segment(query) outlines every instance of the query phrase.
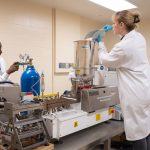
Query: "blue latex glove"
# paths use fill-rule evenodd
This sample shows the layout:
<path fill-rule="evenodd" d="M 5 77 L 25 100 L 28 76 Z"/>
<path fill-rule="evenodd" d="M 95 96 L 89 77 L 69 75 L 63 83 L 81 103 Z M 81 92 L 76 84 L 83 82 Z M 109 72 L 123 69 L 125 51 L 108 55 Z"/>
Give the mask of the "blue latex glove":
<path fill-rule="evenodd" d="M 102 28 L 106 31 L 105 32 L 109 31 L 113 29 L 112 25 L 107 25 L 109 24 L 106 25 Z"/>
<path fill-rule="evenodd" d="M 102 42 L 105 34 L 105 32 L 109 31 L 113 29 L 112 25 L 106 25 L 101 29 L 96 31 L 93 36 L 93 40 L 99 43 L 100 42 Z"/>
<path fill-rule="evenodd" d="M 100 30 L 98 30 L 93 36 L 93 40 L 99 43 L 99 42 L 103 41 L 104 35 L 105 35 L 105 31 L 102 29 Z"/>

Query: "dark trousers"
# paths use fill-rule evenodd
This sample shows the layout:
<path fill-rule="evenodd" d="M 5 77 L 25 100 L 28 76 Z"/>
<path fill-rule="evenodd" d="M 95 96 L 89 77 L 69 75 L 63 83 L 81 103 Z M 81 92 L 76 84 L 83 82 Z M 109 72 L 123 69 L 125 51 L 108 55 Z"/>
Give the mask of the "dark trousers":
<path fill-rule="evenodd" d="M 150 134 L 149 136 L 143 139 L 135 141 L 133 141 L 133 150 L 150 150 Z"/>

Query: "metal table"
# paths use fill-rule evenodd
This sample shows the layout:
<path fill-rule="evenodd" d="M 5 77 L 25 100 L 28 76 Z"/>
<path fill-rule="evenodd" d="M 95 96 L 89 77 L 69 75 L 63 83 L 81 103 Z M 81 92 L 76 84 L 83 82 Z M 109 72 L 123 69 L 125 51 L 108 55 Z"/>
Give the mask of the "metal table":
<path fill-rule="evenodd" d="M 110 146 L 111 140 L 112 137 L 122 133 L 124 132 L 124 128 L 123 123 L 122 121 L 116 121 L 110 120 L 110 121 L 99 124 L 83 130 L 73 134 L 67 136 L 60 139 L 63 141 L 63 144 L 56 144 L 54 148 L 56 150 L 93 150 L 91 149 L 102 142 L 104 142 L 104 149 L 106 150 L 110 150 Z"/>

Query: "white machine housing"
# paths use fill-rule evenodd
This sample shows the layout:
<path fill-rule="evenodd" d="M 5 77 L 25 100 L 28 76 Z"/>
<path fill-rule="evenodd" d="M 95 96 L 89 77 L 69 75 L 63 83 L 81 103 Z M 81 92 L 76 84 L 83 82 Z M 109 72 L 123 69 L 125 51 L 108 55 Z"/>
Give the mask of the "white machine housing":
<path fill-rule="evenodd" d="M 60 138 L 73 133 L 77 132 L 81 130 L 92 126 L 108 120 L 112 118 L 113 110 L 113 108 L 107 108 L 99 110 L 96 110 L 96 111 L 92 113 L 88 113 L 79 109 L 75 109 L 71 108 L 73 109 L 63 110 L 62 111 L 49 114 L 43 116 L 43 119 L 48 130 L 49 136 L 53 139 L 60 139 Z"/>

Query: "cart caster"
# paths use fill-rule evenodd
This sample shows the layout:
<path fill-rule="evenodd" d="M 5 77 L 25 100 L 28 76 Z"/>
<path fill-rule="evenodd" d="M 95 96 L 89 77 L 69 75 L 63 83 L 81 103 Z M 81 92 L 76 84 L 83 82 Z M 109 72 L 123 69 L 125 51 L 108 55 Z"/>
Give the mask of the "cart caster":
<path fill-rule="evenodd" d="M 63 144 L 63 142 L 64 141 L 60 140 L 54 138 L 50 140 L 50 143 L 55 144 Z"/>

